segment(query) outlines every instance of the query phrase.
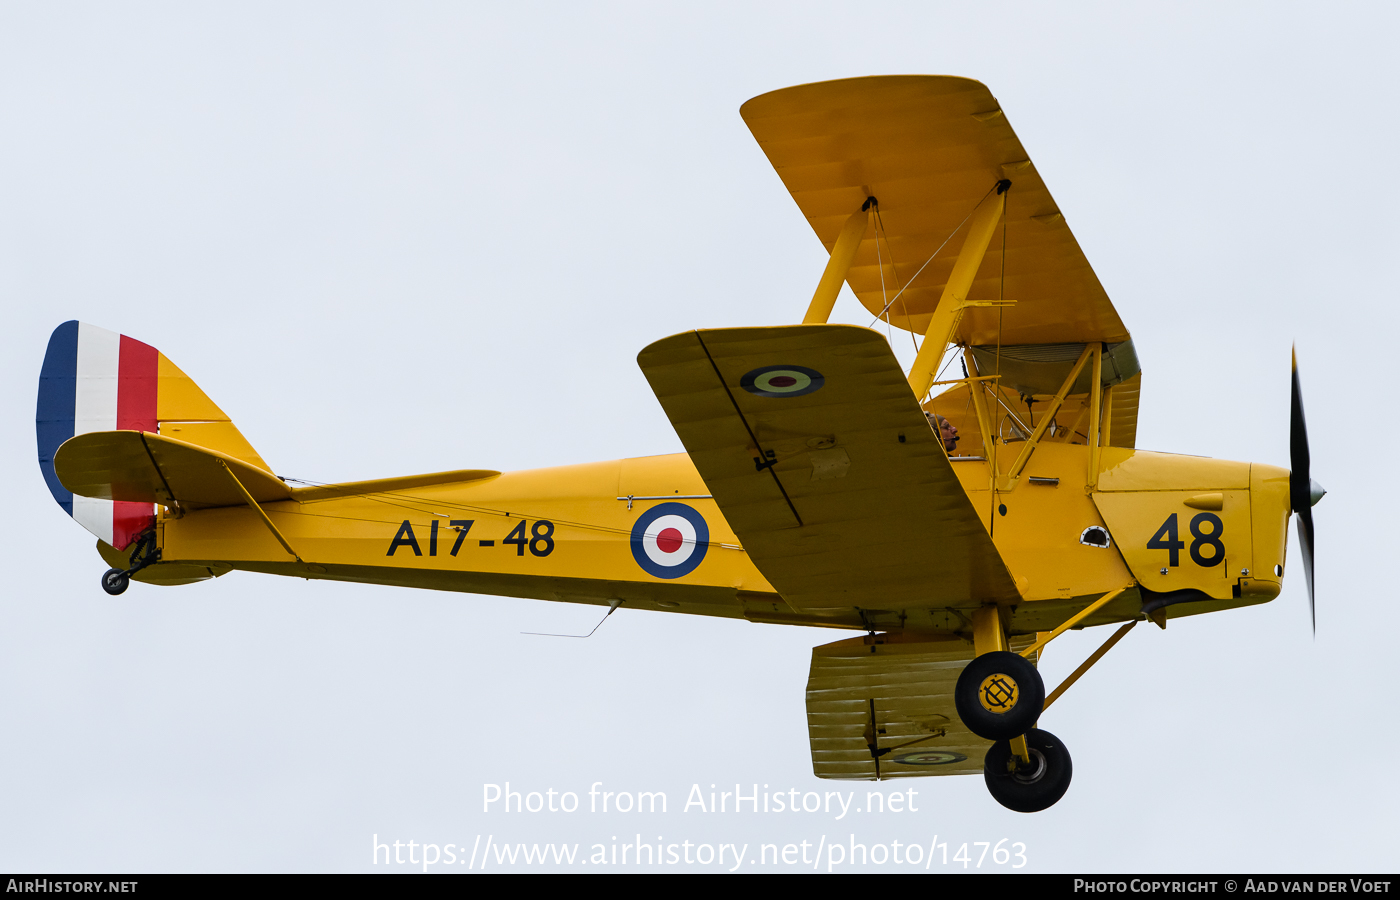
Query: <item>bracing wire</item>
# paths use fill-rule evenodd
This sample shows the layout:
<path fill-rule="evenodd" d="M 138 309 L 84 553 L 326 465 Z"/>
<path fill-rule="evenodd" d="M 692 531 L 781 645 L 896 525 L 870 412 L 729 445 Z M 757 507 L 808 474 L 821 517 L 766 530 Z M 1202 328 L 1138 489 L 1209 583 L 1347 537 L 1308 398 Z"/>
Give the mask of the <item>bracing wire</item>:
<path fill-rule="evenodd" d="M 888 235 L 884 230 L 883 220 L 877 204 L 874 209 L 876 216 L 876 236 L 877 258 L 880 254 L 879 245 L 882 231 L 884 235 L 885 247 L 891 258 L 891 267 L 896 287 L 899 283 L 892 247 L 889 242 Z M 890 310 L 893 301 L 889 299 L 885 287 L 882 270 L 882 300 L 886 301 L 882 315 L 887 325 L 887 340 L 892 346 L 892 318 L 893 314 Z M 907 310 L 907 304 L 904 304 L 906 328 L 910 335 L 916 356 L 918 346 Z M 882 316 L 877 316 L 875 321 L 879 320 Z"/>
<path fill-rule="evenodd" d="M 997 189 L 995 184 L 973 207 L 965 217 L 915 273 L 911 278 L 872 320 L 872 325 L 884 315 L 890 307 L 913 283 L 938 254 L 968 221 L 988 195 Z"/>
<path fill-rule="evenodd" d="M 875 210 L 877 218 L 877 224 L 880 231 L 884 233 L 885 244 L 891 258 L 891 264 L 892 274 L 896 285 L 899 286 L 899 277 L 892 246 L 889 240 L 887 230 L 883 223 L 882 215 L 877 205 Z M 902 305 L 907 330 L 913 335 L 912 319 L 906 303 Z"/>

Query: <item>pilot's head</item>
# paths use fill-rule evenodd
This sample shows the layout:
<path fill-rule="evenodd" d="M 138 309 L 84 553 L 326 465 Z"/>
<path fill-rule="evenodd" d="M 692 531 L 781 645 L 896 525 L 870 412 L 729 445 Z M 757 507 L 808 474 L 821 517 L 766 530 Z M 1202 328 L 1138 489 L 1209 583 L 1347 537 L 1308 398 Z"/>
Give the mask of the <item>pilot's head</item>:
<path fill-rule="evenodd" d="M 933 413 L 925 412 L 931 427 L 938 432 L 943 443 L 945 450 L 950 453 L 954 451 L 959 438 L 957 428 L 943 416 Z"/>

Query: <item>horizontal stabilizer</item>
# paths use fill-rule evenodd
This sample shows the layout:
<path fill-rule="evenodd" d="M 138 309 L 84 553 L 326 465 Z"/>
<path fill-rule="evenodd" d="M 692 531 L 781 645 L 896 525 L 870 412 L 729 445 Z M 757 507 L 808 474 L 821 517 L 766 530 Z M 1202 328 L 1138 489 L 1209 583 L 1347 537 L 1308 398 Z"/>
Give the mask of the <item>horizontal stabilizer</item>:
<path fill-rule="evenodd" d="M 171 438 L 135 431 L 104 431 L 77 435 L 60 446 L 54 458 L 55 471 L 63 486 L 76 495 L 107 500 L 150 503 L 193 509 L 242 505 L 247 503 L 238 482 L 260 503 L 291 499 L 291 489 L 273 474 L 228 455 Z"/>

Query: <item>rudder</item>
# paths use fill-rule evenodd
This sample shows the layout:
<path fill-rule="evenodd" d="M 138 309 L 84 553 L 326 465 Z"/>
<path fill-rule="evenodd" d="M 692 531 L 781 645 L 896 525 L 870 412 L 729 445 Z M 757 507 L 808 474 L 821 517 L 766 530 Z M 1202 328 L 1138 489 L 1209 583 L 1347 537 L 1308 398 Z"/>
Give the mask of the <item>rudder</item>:
<path fill-rule="evenodd" d="M 63 510 L 105 543 L 124 550 L 154 521 L 153 504 L 107 500 L 75 495 L 60 482 L 54 467 L 54 455 L 63 443 L 76 435 L 100 431 L 138 431 L 169 436 L 232 456 L 266 471 L 268 467 L 223 411 L 184 373 L 155 348 L 126 336 L 74 320 L 59 325 L 51 336 L 41 370 L 36 415 L 36 429 L 39 465 L 50 491 Z"/>

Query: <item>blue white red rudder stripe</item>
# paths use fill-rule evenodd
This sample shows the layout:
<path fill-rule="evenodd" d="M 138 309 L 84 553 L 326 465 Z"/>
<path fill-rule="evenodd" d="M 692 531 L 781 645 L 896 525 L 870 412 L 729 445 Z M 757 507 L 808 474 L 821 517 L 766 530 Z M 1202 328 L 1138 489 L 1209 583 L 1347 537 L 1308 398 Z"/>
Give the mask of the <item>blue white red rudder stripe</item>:
<path fill-rule="evenodd" d="M 84 323 L 69 320 L 58 327 L 51 336 L 40 374 L 36 419 L 39 465 L 50 490 L 58 504 L 86 529 L 117 549 L 125 549 L 154 522 L 154 504 L 78 497 L 61 485 L 54 469 L 54 453 L 72 436 L 99 431 L 125 430 L 158 432 L 157 399 L 159 376 L 159 351 L 134 339 Z"/>

